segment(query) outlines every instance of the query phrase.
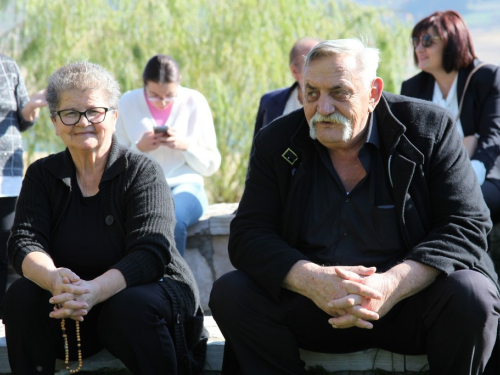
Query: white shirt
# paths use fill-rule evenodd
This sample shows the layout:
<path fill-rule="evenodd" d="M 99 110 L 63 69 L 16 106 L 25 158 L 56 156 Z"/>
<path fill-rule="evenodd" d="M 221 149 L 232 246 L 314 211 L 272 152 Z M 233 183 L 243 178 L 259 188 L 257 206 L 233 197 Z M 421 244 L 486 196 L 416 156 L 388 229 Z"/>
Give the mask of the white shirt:
<path fill-rule="evenodd" d="M 457 74 L 449 91 L 448 95 L 446 99 L 444 98 L 442 93 L 436 80 L 435 82 L 432 102 L 449 111 L 453 119 L 456 119 L 458 114 L 459 108 L 457 93 L 457 88 L 458 74 Z M 478 160 L 471 160 L 471 163 L 474 170 L 478 179 L 480 185 L 482 185 L 485 180 L 486 174 L 486 168 L 482 162 Z M 456 126 L 457 130 L 462 138 L 464 138 L 464 134 L 460 118 L 458 118 L 456 122 Z"/>
<path fill-rule="evenodd" d="M 176 99 L 173 104 L 171 113 L 165 125 L 176 129 L 181 137 L 187 139 L 189 146 L 186 151 L 176 150 L 163 145 L 155 150 L 144 153 L 149 157 L 159 163 L 162 167 L 168 184 L 173 187 L 182 183 L 192 182 L 204 184 L 203 176 L 209 176 L 216 172 L 221 163 L 221 156 L 218 150 L 212 115 L 208 104 L 204 96 L 198 91 L 179 86 Z M 151 132 L 156 123 L 149 110 L 144 94 L 143 87 L 126 93 L 121 97 L 119 105 L 119 115 L 116 126 L 116 135 L 119 142 L 138 152 L 136 144 L 146 132 Z"/>
<path fill-rule="evenodd" d="M 285 115 L 295 110 L 302 108 L 302 104 L 300 102 L 298 98 L 299 86 L 297 85 L 293 91 L 290 94 L 286 103 L 283 113 L 283 115 Z"/>

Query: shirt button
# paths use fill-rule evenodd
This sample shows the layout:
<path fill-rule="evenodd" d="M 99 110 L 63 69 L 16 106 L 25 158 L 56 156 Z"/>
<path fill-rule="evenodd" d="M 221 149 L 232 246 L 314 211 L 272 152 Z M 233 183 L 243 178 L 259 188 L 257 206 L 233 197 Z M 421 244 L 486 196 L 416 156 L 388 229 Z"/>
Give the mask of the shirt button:
<path fill-rule="evenodd" d="M 349 198 L 346 198 L 345 201 L 347 203 L 349 203 L 350 199 L 349 201 Z"/>
<path fill-rule="evenodd" d="M 114 220 L 114 217 L 112 215 L 108 215 L 107 217 L 106 215 L 105 222 L 108 226 L 113 224 Z"/>
<path fill-rule="evenodd" d="M 344 231 L 343 235 L 346 236 L 347 236 L 347 231 Z"/>

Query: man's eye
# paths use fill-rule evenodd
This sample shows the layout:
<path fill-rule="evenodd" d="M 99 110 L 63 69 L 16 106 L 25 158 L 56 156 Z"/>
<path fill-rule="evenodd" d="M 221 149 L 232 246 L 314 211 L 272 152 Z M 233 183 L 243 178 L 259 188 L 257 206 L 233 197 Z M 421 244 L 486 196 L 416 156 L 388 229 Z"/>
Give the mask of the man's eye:
<path fill-rule="evenodd" d="M 317 93 L 315 92 L 307 92 L 306 95 L 305 94 L 307 100 L 313 100 L 317 97 Z"/>
<path fill-rule="evenodd" d="M 64 112 L 63 115 L 65 117 L 74 118 L 72 117 L 76 117 L 80 114 L 79 113 L 74 111 L 70 111 L 68 112 Z"/>
<path fill-rule="evenodd" d="M 334 99 L 338 101 L 345 101 L 349 99 L 352 95 L 349 91 L 343 90 L 336 90 L 338 91 L 333 91 L 332 94 L 331 94 Z"/>

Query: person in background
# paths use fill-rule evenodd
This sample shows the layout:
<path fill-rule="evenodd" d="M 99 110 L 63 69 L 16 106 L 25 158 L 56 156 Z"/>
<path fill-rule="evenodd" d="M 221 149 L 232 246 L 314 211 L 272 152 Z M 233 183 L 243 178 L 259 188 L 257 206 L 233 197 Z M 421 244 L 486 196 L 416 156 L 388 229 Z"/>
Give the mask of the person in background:
<path fill-rule="evenodd" d="M 135 153 L 119 143 L 113 135 L 118 114 L 120 92 L 118 82 L 101 66 L 88 62 L 78 62 L 63 66 L 50 76 L 47 89 L 47 99 L 55 132 L 67 146 L 65 151 L 38 160 L 28 167 L 17 204 L 14 223 L 8 246 L 9 258 L 15 270 L 23 277 L 15 281 L 6 293 L 4 311 L 9 362 L 14 374 L 54 374 L 56 358 L 78 362 L 77 370 L 81 369 L 85 358 L 105 348 L 124 363 L 133 374 L 181 374 L 192 375 L 202 370 L 207 338 L 202 338 L 203 314 L 199 305 L 199 293 L 191 271 L 174 246 L 174 210 L 172 198 L 160 165 L 141 154 Z"/>
<path fill-rule="evenodd" d="M 41 90 L 29 98 L 19 67 L 14 60 L 0 53 L 0 320 L 2 316 L 2 305 L 6 288 L 8 272 L 7 243 L 14 217 L 15 206 L 21 187 L 24 170 L 23 165 L 23 154 L 21 133 L 33 126 L 39 114 L 40 108 L 46 106 L 45 91 Z"/>
<path fill-rule="evenodd" d="M 208 202 L 203 177 L 210 176 L 218 170 L 221 162 L 221 156 L 217 148 L 217 141 L 211 112 L 205 97 L 198 91 L 181 86 L 181 74 L 177 63 L 172 57 L 165 55 L 156 55 L 149 60 L 143 71 L 143 87 L 124 94 L 120 100 L 120 113 L 117 123 L 116 134 L 118 141 L 130 148 L 145 154 L 162 166 L 165 177 L 171 189 L 175 204 L 176 225 L 175 230 L 175 244 L 182 256 L 186 248 L 187 229 L 198 221 L 208 206 Z"/>
<path fill-rule="evenodd" d="M 321 39 L 310 37 L 304 37 L 297 40 L 294 44 L 289 55 L 289 67 L 292 75 L 295 81 L 291 87 L 287 87 L 268 92 L 261 97 L 255 124 L 253 139 L 261 128 L 266 126 L 275 119 L 283 115 L 298 109 L 302 108 L 302 79 L 304 64 L 304 58 L 315 45 L 319 43 Z M 252 142 L 251 152 L 253 152 L 254 147 Z"/>
<path fill-rule="evenodd" d="M 357 39 L 327 40 L 315 46 L 307 56 L 304 71 L 304 109 L 281 117 L 258 133 L 244 192 L 236 215 L 231 223 L 228 251 L 235 270 L 222 276 L 214 283 L 209 304 L 213 316 L 226 340 L 222 374 L 307 374 L 299 349 L 325 353 L 344 353 L 379 348 L 402 354 L 427 354 L 431 375 L 477 375 L 499 363 L 499 345 L 495 346 L 498 335 L 500 300 L 498 279 L 486 250 L 486 235 L 491 228 L 489 213 L 464 148 L 448 112 L 424 101 L 383 92 L 383 81 L 377 74 L 380 52 Z"/>
<path fill-rule="evenodd" d="M 411 34 L 414 51 L 414 62 L 422 72 L 402 83 L 401 94 L 430 101 L 448 110 L 456 122 L 456 127 L 468 152 L 485 200 L 489 209 L 494 223 L 500 222 L 500 68 L 496 65 L 488 64 L 481 67 L 471 75 L 472 71 L 482 63 L 476 56 L 471 35 L 464 20 L 457 12 L 451 10 L 442 12 L 436 12 L 425 18 L 416 24 Z M 470 75 L 470 81 L 464 93 L 465 84 Z M 462 96 L 463 102 L 460 114 L 459 109 Z"/>

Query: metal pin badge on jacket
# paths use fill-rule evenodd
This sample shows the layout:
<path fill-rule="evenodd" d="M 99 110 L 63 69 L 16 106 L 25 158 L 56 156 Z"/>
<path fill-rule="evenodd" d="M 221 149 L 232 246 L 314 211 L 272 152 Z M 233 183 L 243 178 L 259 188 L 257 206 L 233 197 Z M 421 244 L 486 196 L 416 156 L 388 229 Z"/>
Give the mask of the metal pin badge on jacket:
<path fill-rule="evenodd" d="M 282 155 L 282 156 L 286 161 L 292 165 L 298 160 L 298 157 L 296 153 L 294 152 L 289 148 L 287 148 L 287 149 Z"/>

